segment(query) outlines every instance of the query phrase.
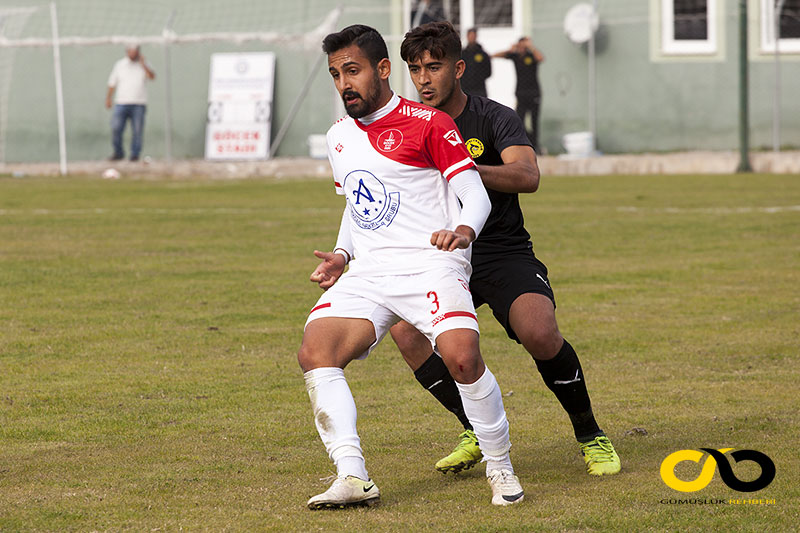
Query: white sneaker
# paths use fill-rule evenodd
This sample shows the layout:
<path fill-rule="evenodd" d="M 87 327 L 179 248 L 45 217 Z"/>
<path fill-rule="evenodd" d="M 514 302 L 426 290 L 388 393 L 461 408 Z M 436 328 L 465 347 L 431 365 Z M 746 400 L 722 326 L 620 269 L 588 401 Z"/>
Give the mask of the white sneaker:
<path fill-rule="evenodd" d="M 493 495 L 492 498 L 492 504 L 505 506 L 519 503 L 523 501 L 524 497 L 524 493 L 517 476 L 507 469 L 495 470 L 488 473 L 488 481 L 491 486 Z"/>
<path fill-rule="evenodd" d="M 363 505 L 371 506 L 379 503 L 380 497 L 379 491 L 375 483 L 370 480 L 365 481 L 354 476 L 349 476 L 345 477 L 337 477 L 327 491 L 317 495 L 308 500 L 307 505 L 309 509 L 316 510 L 326 508 L 336 509 L 350 506 Z"/>

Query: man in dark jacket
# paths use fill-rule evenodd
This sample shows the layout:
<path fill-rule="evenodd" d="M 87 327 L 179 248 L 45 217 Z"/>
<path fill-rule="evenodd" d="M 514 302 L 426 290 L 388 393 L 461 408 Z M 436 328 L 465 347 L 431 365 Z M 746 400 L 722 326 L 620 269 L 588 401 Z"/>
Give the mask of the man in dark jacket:
<path fill-rule="evenodd" d="M 466 65 L 465 71 L 461 79 L 461 86 L 463 91 L 467 94 L 471 94 L 486 97 L 487 95 L 485 81 L 492 75 L 491 57 L 482 47 L 477 41 L 477 28 L 470 28 L 467 33 L 467 45 L 463 48 L 461 57 L 464 61 Z"/>

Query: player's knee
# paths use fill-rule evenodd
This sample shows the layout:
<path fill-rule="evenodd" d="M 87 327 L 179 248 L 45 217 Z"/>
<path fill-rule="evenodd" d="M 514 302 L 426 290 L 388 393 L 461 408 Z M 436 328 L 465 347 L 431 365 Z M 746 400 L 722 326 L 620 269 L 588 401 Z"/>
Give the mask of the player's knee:
<path fill-rule="evenodd" d="M 546 360 L 553 358 L 559 351 L 564 340 L 557 327 L 553 326 L 547 327 L 542 327 L 538 325 L 533 327 L 527 328 L 517 335 L 521 342 L 526 349 L 535 359 Z"/>
<path fill-rule="evenodd" d="M 332 355 L 331 350 L 324 350 L 312 343 L 304 339 L 297 355 L 298 362 L 303 372 L 307 372 L 316 368 L 338 366 Z"/>
<path fill-rule="evenodd" d="M 308 348 L 304 343 L 300 348 L 297 354 L 297 359 L 300 366 L 303 372 L 307 372 L 312 369 L 316 368 L 315 363 L 315 358 L 312 350 Z"/>
<path fill-rule="evenodd" d="M 456 382 L 468 384 L 474 382 L 482 376 L 485 367 L 480 354 L 469 351 L 465 351 L 445 358 L 443 353 L 443 358 L 448 369 L 453 378 Z"/>

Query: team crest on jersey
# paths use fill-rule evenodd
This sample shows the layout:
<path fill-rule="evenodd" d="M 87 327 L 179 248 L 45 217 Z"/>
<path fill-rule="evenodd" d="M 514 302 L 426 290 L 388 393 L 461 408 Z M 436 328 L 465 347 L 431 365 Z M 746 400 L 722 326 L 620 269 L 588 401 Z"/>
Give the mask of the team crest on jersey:
<path fill-rule="evenodd" d="M 454 129 L 447 132 L 444 137 L 451 145 L 456 146 L 462 142 L 458 133 L 455 129 Z"/>
<path fill-rule="evenodd" d="M 351 215 L 355 223 L 362 229 L 375 230 L 382 226 L 389 226 L 398 212 L 399 206 L 399 192 L 387 192 L 385 185 L 373 174 L 365 170 L 356 170 L 351 172 L 346 176 L 342 185 L 349 205 Z"/>
<path fill-rule="evenodd" d="M 464 142 L 473 160 L 481 156 L 484 152 L 485 148 L 483 143 L 479 139 L 475 138 L 471 138 Z"/>
<path fill-rule="evenodd" d="M 382 152 L 390 152 L 396 150 L 401 144 L 403 140 L 403 135 L 401 131 L 397 129 L 390 129 L 379 134 L 376 145 Z"/>

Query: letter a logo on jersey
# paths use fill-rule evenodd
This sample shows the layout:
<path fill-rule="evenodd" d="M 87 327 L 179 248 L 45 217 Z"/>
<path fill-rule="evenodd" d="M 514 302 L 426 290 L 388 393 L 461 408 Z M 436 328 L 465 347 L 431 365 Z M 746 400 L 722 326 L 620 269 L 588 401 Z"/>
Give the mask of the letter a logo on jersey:
<path fill-rule="evenodd" d="M 452 146 L 456 146 L 462 143 L 457 131 L 454 129 L 447 132 L 444 137 Z"/>
<path fill-rule="evenodd" d="M 359 179 L 358 189 L 354 191 L 355 204 L 359 204 L 362 197 L 367 201 L 371 203 L 375 201 L 369 189 L 364 185 L 363 179 Z"/>
<path fill-rule="evenodd" d="M 384 184 L 373 174 L 365 170 L 355 170 L 346 176 L 342 185 L 350 208 L 350 214 L 354 222 L 361 228 L 374 231 L 382 226 L 390 226 L 399 209 L 399 192 L 387 192 Z"/>

